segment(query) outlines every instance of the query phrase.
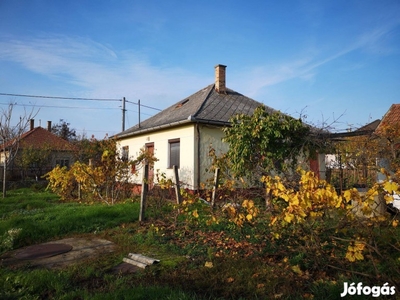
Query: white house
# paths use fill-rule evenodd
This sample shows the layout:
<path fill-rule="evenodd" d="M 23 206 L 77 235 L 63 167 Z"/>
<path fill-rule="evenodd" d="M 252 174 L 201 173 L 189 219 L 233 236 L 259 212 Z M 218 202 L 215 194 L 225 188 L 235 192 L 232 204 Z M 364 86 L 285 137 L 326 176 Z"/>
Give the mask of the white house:
<path fill-rule="evenodd" d="M 168 178 L 173 178 L 173 165 L 177 165 L 179 169 L 179 177 L 186 188 L 193 190 L 199 189 L 201 183 L 214 176 L 206 171 L 210 166 L 209 150 L 211 145 L 218 153 L 227 152 L 228 144 L 222 142 L 223 134 L 222 127 L 230 125 L 229 120 L 233 115 L 241 113 L 252 114 L 255 109 L 263 104 L 226 87 L 226 66 L 218 64 L 215 68 L 215 83 L 210 85 L 187 97 L 150 118 L 116 135 L 122 152 L 133 158 L 144 147 L 153 152 L 158 161 L 154 165 L 154 169 L 165 173 Z M 271 107 L 266 110 L 274 111 Z M 141 180 L 140 173 L 137 180 Z"/>

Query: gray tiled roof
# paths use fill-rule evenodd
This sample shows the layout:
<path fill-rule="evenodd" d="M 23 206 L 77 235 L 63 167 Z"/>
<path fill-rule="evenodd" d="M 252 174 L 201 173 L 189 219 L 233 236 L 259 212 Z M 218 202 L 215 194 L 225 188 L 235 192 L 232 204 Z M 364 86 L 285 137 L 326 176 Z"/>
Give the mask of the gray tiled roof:
<path fill-rule="evenodd" d="M 229 120 L 233 115 L 242 113 L 251 115 L 255 109 L 263 104 L 230 89 L 226 89 L 226 93 L 219 93 L 215 91 L 214 84 L 212 84 L 187 97 L 155 115 L 149 118 L 134 126 L 118 134 L 117 137 L 125 137 L 159 129 L 187 123 L 206 123 L 223 126 L 229 124 Z M 267 107 L 271 112 L 275 111 L 271 108 Z"/>

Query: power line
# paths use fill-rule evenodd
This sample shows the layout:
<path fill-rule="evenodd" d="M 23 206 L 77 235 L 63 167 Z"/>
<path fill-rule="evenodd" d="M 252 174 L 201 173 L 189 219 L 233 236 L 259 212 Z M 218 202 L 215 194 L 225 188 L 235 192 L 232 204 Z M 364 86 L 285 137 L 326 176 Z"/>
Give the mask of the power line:
<path fill-rule="evenodd" d="M 141 115 L 153 116 L 153 114 L 152 114 L 141 112 Z M 125 110 L 128 111 L 135 113 L 138 113 L 138 111 L 130 109 Z"/>
<path fill-rule="evenodd" d="M 140 105 L 141 107 L 145 107 L 151 109 L 159 111 L 163 111 L 162 110 L 157 108 L 141 104 Z M 139 105 L 139 103 L 126 100 L 126 102 L 137 105 Z"/>
<path fill-rule="evenodd" d="M 21 94 L 7 93 L 0 93 L 0 96 L 8 96 L 23 97 L 36 98 L 51 99 L 72 100 L 76 100 L 97 101 L 122 101 L 121 99 L 103 98 L 91 98 L 71 97 L 52 96 L 36 95 Z M 163 110 L 153 107 L 142 104 L 140 104 L 143 108 L 144 107 L 155 110 L 159 111 Z M 139 103 L 126 100 L 126 102 L 133 104 L 138 105 Z"/>
<path fill-rule="evenodd" d="M 98 101 L 121 101 L 121 99 L 100 98 L 90 98 L 70 97 L 66 97 L 52 96 L 34 95 L 20 94 L 4 93 L 0 93 L 0 96 L 10 96 L 21 97 L 40 98 L 54 99 L 71 100 L 79 100 Z"/>
<path fill-rule="evenodd" d="M 139 125 L 140 123 L 140 114 L 141 116 L 140 108 L 142 107 L 158 111 L 162 111 L 163 110 L 150 106 L 141 104 L 140 101 L 136 102 L 129 101 L 124 97 L 121 99 L 99 98 L 94 98 L 72 97 L 49 96 L 41 95 L 24 94 L 8 93 L 1 93 L 0 91 L 0 96 L 24 97 L 34 98 L 49 99 L 71 100 L 88 101 L 114 101 L 112 102 L 118 101 L 118 102 L 122 101 L 122 131 L 126 130 L 125 129 L 125 114 L 127 110 L 125 107 L 125 103 L 127 102 L 138 106 L 138 111 Z M 38 107 L 54 108 L 73 109 L 114 109 L 112 108 L 90 107 L 74 107 L 68 106 L 46 105 L 38 105 Z M 37 106 L 36 105 L 29 105 L 24 106 Z M 16 106 L 20 104 L 15 103 Z M 5 103 L 0 103 L 1 105 Z M 148 115 L 150 114 L 145 114 Z"/>
<path fill-rule="evenodd" d="M 118 108 L 112 108 L 94 107 L 80 107 L 64 106 L 46 105 L 40 105 L 24 104 L 20 104 L 16 103 L 13 105 L 22 106 L 39 107 L 54 108 L 58 108 L 75 109 L 108 109 L 106 110 L 113 109 L 120 109 Z M 4 105 L 8 105 L 10 103 L 0 103 L 0 104 Z"/>

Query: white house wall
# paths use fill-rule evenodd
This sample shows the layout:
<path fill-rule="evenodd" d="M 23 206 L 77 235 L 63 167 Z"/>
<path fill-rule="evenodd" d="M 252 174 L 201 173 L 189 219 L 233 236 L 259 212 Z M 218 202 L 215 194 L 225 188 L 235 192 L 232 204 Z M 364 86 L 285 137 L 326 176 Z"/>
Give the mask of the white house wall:
<path fill-rule="evenodd" d="M 169 140 L 174 139 L 180 139 L 180 159 L 179 178 L 182 183 L 183 181 L 183 187 L 194 189 L 195 183 L 195 177 L 194 172 L 195 168 L 194 153 L 196 152 L 194 138 L 195 132 L 195 128 L 193 124 L 188 124 L 190 125 L 173 128 L 169 128 L 165 130 L 160 130 L 155 132 L 151 132 L 125 139 L 119 141 L 120 153 L 122 148 L 122 147 L 129 146 L 129 156 L 132 160 L 140 154 L 140 149 L 143 148 L 147 144 L 154 143 L 154 156 L 159 160 L 154 163 L 154 173 L 155 175 L 158 169 L 160 173 L 165 173 L 167 178 L 173 179 L 173 170 L 168 168 L 169 160 Z M 142 170 L 140 169 L 137 175 L 132 179 L 136 183 L 141 183 L 142 179 Z"/>
<path fill-rule="evenodd" d="M 132 160 L 139 155 L 140 149 L 145 147 L 146 144 L 154 143 L 154 156 L 159 160 L 154 163 L 154 174 L 158 173 L 165 173 L 167 179 L 174 179 L 173 169 L 168 168 L 169 162 L 169 140 L 180 139 L 180 160 L 179 177 L 182 187 L 194 190 L 198 189 L 200 184 L 205 183 L 215 175 L 208 171 L 210 169 L 212 160 L 209 155 L 210 147 L 214 148 L 217 156 L 228 151 L 229 147 L 227 143 L 222 142 L 224 135 L 221 127 L 208 125 L 191 123 L 180 127 L 172 127 L 162 130 L 146 133 L 129 138 L 124 139 L 119 141 L 120 154 L 122 147 L 129 146 L 129 156 Z M 319 174 L 321 179 L 325 179 L 325 154 L 319 154 L 318 157 Z M 139 184 L 142 182 L 142 170 L 138 169 L 137 176 L 134 176 L 133 181 Z M 307 160 L 303 163 L 309 167 L 309 161 Z"/>

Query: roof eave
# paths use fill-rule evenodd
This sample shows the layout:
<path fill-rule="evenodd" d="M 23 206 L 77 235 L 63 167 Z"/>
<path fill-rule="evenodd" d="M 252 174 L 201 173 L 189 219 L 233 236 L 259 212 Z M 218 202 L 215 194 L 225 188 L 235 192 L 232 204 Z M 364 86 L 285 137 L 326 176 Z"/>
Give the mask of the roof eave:
<path fill-rule="evenodd" d="M 229 126 L 232 124 L 228 121 L 223 121 L 213 120 L 197 118 L 192 116 L 189 116 L 190 120 L 195 123 L 207 124 L 212 125 L 221 126 L 221 127 L 225 126 Z"/>
<path fill-rule="evenodd" d="M 168 128 L 174 127 L 191 123 L 196 123 L 212 125 L 223 127 L 226 126 L 230 126 L 231 124 L 230 122 L 197 118 L 192 115 L 190 115 L 187 119 L 174 122 L 156 126 L 149 128 L 140 129 L 136 131 L 120 135 L 116 135 L 117 140 L 118 139 L 122 139 L 131 137 L 145 133 L 147 133 Z"/>
<path fill-rule="evenodd" d="M 155 126 L 148 128 L 146 128 L 140 129 L 136 131 L 123 134 L 119 135 L 115 135 L 116 138 L 119 139 L 127 138 L 145 133 L 151 132 L 168 128 L 174 127 L 185 124 L 192 123 L 192 122 L 189 118 L 187 119 L 178 121 L 161 125 Z"/>

